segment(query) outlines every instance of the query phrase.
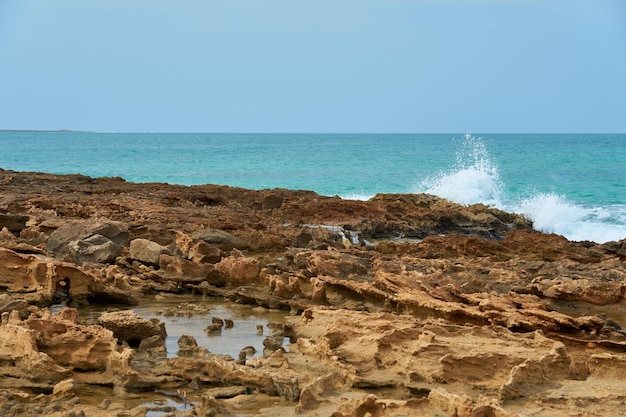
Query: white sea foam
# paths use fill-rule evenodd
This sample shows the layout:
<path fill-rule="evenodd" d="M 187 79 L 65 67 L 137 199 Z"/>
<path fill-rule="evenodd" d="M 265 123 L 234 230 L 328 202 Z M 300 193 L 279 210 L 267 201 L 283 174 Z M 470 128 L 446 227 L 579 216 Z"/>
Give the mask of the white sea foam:
<path fill-rule="evenodd" d="M 432 194 L 442 197 L 461 204 L 471 204 L 480 203 L 497 206 L 501 206 L 501 183 L 497 167 L 493 164 L 484 144 L 480 139 L 467 134 L 462 145 L 462 149 L 457 155 L 457 162 L 451 171 L 440 173 L 423 181 L 416 187 L 415 191 Z"/>
<path fill-rule="evenodd" d="M 462 144 L 462 149 L 457 155 L 457 161 L 450 171 L 440 173 L 421 182 L 413 191 L 433 194 L 464 205 L 481 203 L 524 215 L 532 221 L 535 229 L 547 233 L 560 234 L 573 241 L 589 240 L 602 243 L 626 238 L 626 206 L 594 207 L 585 207 L 570 201 L 555 193 L 538 193 L 520 201 L 512 197 L 508 198 L 503 192 L 504 187 L 493 159 L 489 154 L 483 141 L 468 134 Z"/>
<path fill-rule="evenodd" d="M 626 223 L 620 221 L 621 217 L 623 221 L 626 210 L 621 210 L 615 206 L 615 213 L 603 207 L 586 207 L 569 202 L 562 196 L 555 194 L 538 194 L 523 201 L 518 206 L 513 206 L 508 210 L 521 213 L 533 221 L 534 228 L 543 232 L 560 234 L 574 241 L 588 240 L 600 243 L 622 239 L 626 238 Z"/>
<path fill-rule="evenodd" d="M 371 194 L 359 193 L 351 193 L 349 194 L 341 195 L 341 198 L 345 200 L 368 201 L 366 200 L 368 200 L 375 196 Z"/>

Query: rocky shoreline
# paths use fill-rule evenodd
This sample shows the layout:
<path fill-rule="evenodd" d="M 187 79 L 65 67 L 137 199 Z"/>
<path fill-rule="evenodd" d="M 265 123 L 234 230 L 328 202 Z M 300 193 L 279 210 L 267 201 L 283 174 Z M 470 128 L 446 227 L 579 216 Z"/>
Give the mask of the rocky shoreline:
<path fill-rule="evenodd" d="M 191 186 L 128 183 L 121 179 L 0 171 L 0 414 L 15 416 L 149 416 L 152 408 L 123 401 L 127 394 L 151 393 L 179 405 L 153 409 L 173 416 L 385 416 L 619 416 L 624 407 L 623 375 L 626 370 L 626 240 L 601 244 L 569 241 L 562 237 L 535 232 L 526 218 L 482 205 L 462 206 L 431 195 L 378 195 L 369 201 L 350 201 L 309 192 L 278 189 L 257 191 L 216 185 Z M 198 315 L 198 324 L 217 336 L 233 322 L 199 315 L 207 299 L 219 299 L 283 312 L 291 318 L 265 329 L 263 352 L 255 355 L 243 346 L 239 357 L 225 356 L 198 346 L 193 336 L 181 336 L 177 355 L 165 355 L 166 326 L 159 319 L 141 317 L 131 309 L 147 297 L 195 297 L 196 302 L 182 302 L 178 314 Z M 78 319 L 80 310 L 96 304 L 111 307 L 91 324 Z M 86 387 L 109 389 L 113 395 L 96 404 L 82 394 Z"/>

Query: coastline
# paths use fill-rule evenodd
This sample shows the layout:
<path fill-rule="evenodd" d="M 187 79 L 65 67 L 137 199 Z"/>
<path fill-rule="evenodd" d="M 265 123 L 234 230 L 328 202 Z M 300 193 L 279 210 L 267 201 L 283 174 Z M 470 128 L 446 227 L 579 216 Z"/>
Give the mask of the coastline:
<path fill-rule="evenodd" d="M 483 412 L 503 416 L 540 415 L 545 409 L 565 414 L 582 409 L 601 415 L 616 415 L 623 405 L 621 375 L 626 365 L 619 352 L 626 351 L 624 288 L 626 284 L 626 240 L 606 243 L 571 242 L 560 236 L 535 232 L 526 218 L 479 204 L 464 206 L 427 194 L 379 194 L 367 201 L 345 200 L 309 192 L 280 189 L 253 190 L 217 185 L 182 186 L 157 183 L 136 184 L 115 178 L 0 171 L 0 268 L 3 320 L 0 353 L 11 365 L 1 364 L 0 405 L 3 411 L 19 408 L 24 415 L 53 406 L 65 412 L 79 409 L 86 415 L 115 416 L 113 408 L 92 406 L 79 394 L 84 387 L 107 385 L 122 393 L 181 392 L 193 407 L 173 411 L 174 415 L 236 415 L 243 403 L 254 410 L 253 415 L 356 415 L 362 409 L 378 415 L 392 407 L 397 413 L 440 414 Z M 176 357 L 163 357 L 165 326 L 124 312 L 145 297 L 179 297 L 202 328 L 210 324 L 196 312 L 203 300 L 190 301 L 193 294 L 286 314 L 287 320 L 267 333 L 263 352 L 253 357 L 227 358 L 180 340 Z M 80 310 L 97 303 L 123 310 L 93 326 L 81 323 L 70 307 L 52 316 L 46 308 L 63 304 Z M 607 307 L 607 316 L 577 316 L 558 311 L 563 305 L 570 311 Z M 122 401 L 120 408 L 140 415 L 148 410 Z M 152 367 L 137 367 L 139 357 Z"/>

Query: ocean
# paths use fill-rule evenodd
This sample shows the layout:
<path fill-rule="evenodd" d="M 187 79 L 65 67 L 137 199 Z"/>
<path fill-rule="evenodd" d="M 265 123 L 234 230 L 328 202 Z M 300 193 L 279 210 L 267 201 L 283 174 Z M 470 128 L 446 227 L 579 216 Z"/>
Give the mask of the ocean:
<path fill-rule="evenodd" d="M 280 188 L 312 190 L 323 195 L 365 200 L 379 193 L 431 193 L 462 204 L 482 203 L 528 216 L 539 231 L 559 234 L 575 241 L 589 240 L 601 243 L 626 238 L 626 134 L 262 134 L 11 132 L 0 132 L 0 168 L 22 171 L 35 171 L 61 174 L 76 173 L 97 177 L 118 176 L 132 182 L 162 182 L 187 185 L 211 183 L 255 189 Z"/>

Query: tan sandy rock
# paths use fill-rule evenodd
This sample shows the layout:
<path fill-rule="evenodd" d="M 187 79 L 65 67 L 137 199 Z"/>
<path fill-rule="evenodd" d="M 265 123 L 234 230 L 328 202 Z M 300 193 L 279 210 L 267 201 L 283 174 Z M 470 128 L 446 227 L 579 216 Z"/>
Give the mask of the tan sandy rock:
<path fill-rule="evenodd" d="M 102 313 L 97 320 L 97 324 L 111 331 L 115 337 L 121 341 L 124 341 L 131 345 L 139 345 L 143 340 L 155 335 L 165 339 L 167 335 L 165 324 L 156 319 L 147 320 L 131 310 L 122 310 Z"/>

